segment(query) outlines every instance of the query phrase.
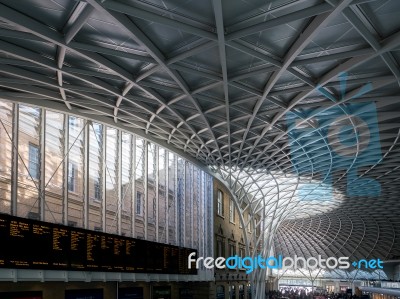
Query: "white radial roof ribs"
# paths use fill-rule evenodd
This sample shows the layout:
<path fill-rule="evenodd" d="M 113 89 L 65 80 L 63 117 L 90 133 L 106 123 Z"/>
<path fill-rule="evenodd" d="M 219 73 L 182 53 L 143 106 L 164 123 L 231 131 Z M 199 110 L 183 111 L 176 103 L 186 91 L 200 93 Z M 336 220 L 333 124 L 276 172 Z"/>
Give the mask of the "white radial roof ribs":
<path fill-rule="evenodd" d="M 396 0 L 258 0 L 250 1 L 212 0 L 197 1 L 165 0 L 48 1 L 40 0 L 0 0 L 0 99 L 39 105 L 108 122 L 144 136 L 220 173 L 235 194 L 238 202 L 264 218 L 265 230 L 272 236 L 275 252 L 290 255 L 344 255 L 356 258 L 377 257 L 388 260 L 400 258 L 399 192 L 400 188 L 399 154 L 400 104 L 399 72 L 400 50 L 400 2 Z M 263 245 L 273 245 L 267 240 Z"/>

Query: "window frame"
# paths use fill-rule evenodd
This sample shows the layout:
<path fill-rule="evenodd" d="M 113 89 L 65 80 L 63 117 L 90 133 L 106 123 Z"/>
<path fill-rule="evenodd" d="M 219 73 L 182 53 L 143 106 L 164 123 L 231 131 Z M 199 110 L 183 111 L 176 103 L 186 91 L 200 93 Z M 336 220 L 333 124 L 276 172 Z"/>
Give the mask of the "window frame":
<path fill-rule="evenodd" d="M 234 203 L 232 198 L 230 198 L 229 211 L 229 221 L 234 224 L 235 224 L 235 210 Z"/>
<path fill-rule="evenodd" d="M 236 254 L 236 242 L 233 240 L 229 240 L 229 256 L 235 256 Z"/>
<path fill-rule="evenodd" d="M 216 256 L 219 257 L 225 257 L 225 239 L 223 237 L 219 236 L 217 236 L 216 243 L 217 247 L 216 250 Z"/>
<path fill-rule="evenodd" d="M 223 193 L 219 188 L 217 191 L 217 215 L 223 217 L 224 217 L 224 198 Z"/>
<path fill-rule="evenodd" d="M 247 227 L 247 231 L 248 233 L 252 233 L 252 225 L 251 216 L 249 212 L 247 215 L 247 223 L 248 221 Z"/>
<path fill-rule="evenodd" d="M 77 169 L 76 164 L 73 162 L 69 161 L 68 164 L 68 171 L 67 184 L 67 188 L 69 192 L 74 192 L 74 194 L 77 190 L 76 189 L 76 185 Z M 72 181 L 71 180 L 72 177 Z M 70 183 L 72 182 L 72 184 Z M 71 175 L 72 173 L 72 176 Z M 72 186 L 72 189 L 71 187 Z"/>
<path fill-rule="evenodd" d="M 39 159 L 40 151 L 39 146 L 33 143 L 29 142 L 28 159 L 29 163 L 28 168 L 28 173 L 31 178 L 35 180 L 39 180 L 40 176 L 40 163 Z M 36 149 L 35 158 L 36 161 L 33 161 L 33 158 L 32 149 Z M 34 171 L 33 168 L 33 167 L 35 167 Z"/>
<path fill-rule="evenodd" d="M 135 204 L 135 214 L 138 216 L 143 216 L 143 211 L 142 207 L 141 207 L 144 194 L 142 192 L 138 191 L 136 191 Z"/>
<path fill-rule="evenodd" d="M 97 178 L 94 181 L 93 185 L 94 191 L 94 200 L 98 202 L 102 200 L 102 194 L 100 180 L 101 179 Z"/>

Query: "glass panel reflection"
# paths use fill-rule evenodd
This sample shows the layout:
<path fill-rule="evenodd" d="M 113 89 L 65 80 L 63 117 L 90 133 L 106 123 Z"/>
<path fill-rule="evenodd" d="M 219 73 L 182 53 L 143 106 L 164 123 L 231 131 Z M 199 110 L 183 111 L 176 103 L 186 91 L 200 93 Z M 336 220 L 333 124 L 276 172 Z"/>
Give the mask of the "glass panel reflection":
<path fill-rule="evenodd" d="M 40 125 L 41 109 L 20 105 L 19 110 L 19 125 L 18 148 L 19 155 L 18 164 L 18 193 L 17 216 L 19 216 L 34 219 L 39 219 L 39 187 L 40 167 L 39 154 L 40 142 L 39 138 L 40 130 Z"/>
<path fill-rule="evenodd" d="M 45 198 L 46 202 L 45 207 L 45 220 L 51 222 L 58 223 L 62 223 L 63 219 L 62 215 L 63 209 L 63 182 L 64 160 L 64 115 L 50 111 L 46 111 L 45 148 Z"/>
<path fill-rule="evenodd" d="M 11 181 L 12 159 L 12 140 L 13 136 L 12 132 L 13 114 L 13 105 L 9 103 L 0 102 L 0 151 L 2 159 L 0 166 L 0 212 L 5 213 L 11 213 Z"/>
<path fill-rule="evenodd" d="M 117 233 L 118 231 L 117 217 L 118 199 L 118 136 L 118 132 L 116 129 L 108 128 L 106 130 L 106 171 L 105 175 L 106 179 L 106 224 L 105 228 L 106 232 L 111 233 Z"/>
<path fill-rule="evenodd" d="M 103 191 L 103 175 L 102 171 L 103 163 L 103 132 L 104 128 L 101 124 L 95 123 L 90 123 L 89 132 L 89 194 L 88 198 L 89 202 L 89 211 L 88 215 L 89 219 L 88 224 L 89 224 L 89 228 L 94 230 L 99 231 L 103 230 L 102 219 Z"/>
<path fill-rule="evenodd" d="M 84 127 L 86 124 L 84 120 L 70 115 L 68 119 L 69 139 L 68 170 L 67 172 L 68 206 L 68 225 L 73 226 L 83 227 L 84 221 L 83 214 L 84 216 L 83 209 L 84 195 L 83 191 L 84 181 Z"/>
<path fill-rule="evenodd" d="M 25 105 L 16 105 L 0 101 L 0 212 L 12 214 L 12 198 L 16 199 L 16 215 L 95 230 L 135 237 L 182 246 L 193 246 L 198 249 L 207 251 L 203 255 L 212 255 L 212 242 L 205 235 L 211 236 L 212 226 L 209 222 L 212 204 L 211 191 L 212 184 L 211 177 L 178 155 L 131 133 L 88 120 L 76 116 Z M 17 180 L 13 181 L 10 175 L 14 172 L 13 165 L 13 133 L 17 130 L 16 148 Z M 14 116 L 18 118 L 17 122 L 13 121 Z"/>

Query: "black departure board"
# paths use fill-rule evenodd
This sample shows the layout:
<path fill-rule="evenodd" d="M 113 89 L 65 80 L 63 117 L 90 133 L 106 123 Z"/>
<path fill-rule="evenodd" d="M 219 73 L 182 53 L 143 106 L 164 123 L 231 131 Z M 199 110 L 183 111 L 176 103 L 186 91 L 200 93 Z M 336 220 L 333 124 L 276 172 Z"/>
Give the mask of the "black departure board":
<path fill-rule="evenodd" d="M 9 268 L 39 269 L 60 270 L 101 271 L 147 273 L 172 274 L 197 274 L 197 269 L 188 269 L 188 255 L 197 250 L 126 237 L 88 230 L 17 217 L 4 214 L 0 214 L 0 238 L 2 246 L 0 248 L 0 268 Z"/>

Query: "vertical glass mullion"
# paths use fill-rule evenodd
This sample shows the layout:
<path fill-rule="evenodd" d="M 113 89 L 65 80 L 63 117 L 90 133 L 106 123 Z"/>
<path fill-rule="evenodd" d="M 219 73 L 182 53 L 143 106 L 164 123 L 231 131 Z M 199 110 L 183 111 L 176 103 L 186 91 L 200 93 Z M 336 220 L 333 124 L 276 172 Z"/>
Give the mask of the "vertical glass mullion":
<path fill-rule="evenodd" d="M 165 224 L 164 228 L 165 234 L 165 243 L 169 244 L 169 152 L 165 150 L 164 149 L 165 161 L 164 165 L 165 173 L 165 180 L 164 191 L 165 217 Z"/>
<path fill-rule="evenodd" d="M 193 224 L 192 220 L 193 212 L 192 206 L 193 198 L 193 190 L 192 169 L 191 165 L 188 161 L 184 161 L 184 166 L 185 174 L 184 178 L 185 182 L 184 191 L 185 189 L 184 196 L 184 216 L 185 214 L 184 221 L 183 225 L 185 230 L 184 238 L 185 246 L 192 247 L 193 231 Z"/>
<path fill-rule="evenodd" d="M 155 195 L 153 199 L 152 200 L 152 205 L 154 221 L 155 229 L 155 236 L 154 240 L 159 243 L 159 217 L 158 213 L 159 197 L 159 191 L 160 193 L 159 184 L 160 180 L 159 173 L 159 150 L 157 145 L 154 145 L 153 150 L 154 148 L 153 159 L 154 157 L 153 165 L 154 169 L 153 170 L 153 176 L 155 176 L 154 181 L 154 191 Z"/>
<path fill-rule="evenodd" d="M 41 109 L 23 105 L 19 105 L 19 115 L 18 119 L 19 123 L 18 142 L 18 164 L 17 183 L 18 181 L 17 195 L 19 199 L 23 198 L 25 200 L 18 202 L 17 209 L 17 216 L 36 219 L 40 219 L 39 206 L 39 196 L 40 184 L 37 161 L 38 157 L 29 157 L 30 148 L 39 148 L 40 118 L 40 110 Z M 36 169 L 35 174 L 28 169 L 32 169 Z"/>
<path fill-rule="evenodd" d="M 84 166 L 84 153 L 85 127 L 86 125 L 84 120 L 73 116 L 69 116 L 69 153 L 67 178 L 68 204 L 68 225 L 83 227 L 84 225 Z"/>
<path fill-rule="evenodd" d="M 157 189 L 157 163 L 156 146 L 152 143 L 148 142 L 146 147 L 147 151 L 147 161 L 146 165 L 147 173 L 147 189 L 146 187 L 147 192 L 146 197 L 147 209 L 147 221 L 146 219 L 147 227 L 147 239 L 149 240 L 156 241 L 156 236 L 157 232 L 156 225 L 156 214 L 155 205 Z"/>
<path fill-rule="evenodd" d="M 19 145 L 18 147 L 19 135 L 19 104 L 13 104 L 12 119 L 12 158 L 11 171 L 12 175 L 11 176 L 11 215 L 17 215 L 18 189 L 18 151 Z M 10 134 L 10 132 L 7 133 Z"/>
<path fill-rule="evenodd" d="M 40 110 L 40 123 L 39 134 L 40 138 L 39 145 L 40 151 L 39 149 L 40 157 L 39 164 L 40 169 L 39 186 L 39 208 L 40 220 L 44 221 L 45 215 L 45 207 L 46 203 L 45 194 L 45 181 L 46 157 L 45 153 L 46 137 L 46 116 L 45 111 L 42 107 Z"/>
<path fill-rule="evenodd" d="M 166 184 L 167 171 L 166 164 L 166 153 L 165 149 L 158 147 L 158 184 L 159 188 L 158 193 L 158 217 L 159 235 L 158 240 L 161 242 L 166 242 L 167 235 L 166 214 L 167 207 L 166 192 L 167 191 Z"/>
<path fill-rule="evenodd" d="M 201 171 L 201 184 L 202 204 L 202 224 L 203 234 L 207 238 L 202 238 L 203 245 L 202 247 L 203 249 L 202 256 L 207 256 L 208 250 L 207 252 L 208 240 L 207 236 L 208 237 L 214 237 L 212 236 L 208 236 L 207 220 L 206 219 L 208 218 L 207 209 L 206 187 L 205 182 L 205 173 Z"/>
<path fill-rule="evenodd" d="M 116 146 L 117 148 L 117 157 L 116 161 L 117 165 L 117 183 L 116 181 L 117 187 L 117 231 L 118 235 L 121 235 L 122 215 L 122 204 L 123 206 L 122 199 L 122 131 L 118 130 L 117 131 L 118 141 Z"/>
<path fill-rule="evenodd" d="M 84 181 L 83 186 L 83 190 L 84 202 L 83 206 L 84 228 L 87 229 L 89 228 L 89 199 L 90 181 L 89 183 L 90 177 L 90 168 L 89 170 L 90 165 L 89 161 L 90 153 L 90 135 L 89 137 L 91 122 L 87 120 L 85 120 L 85 127 L 84 146 L 83 151 L 84 157 L 83 159 L 84 163 L 83 170 L 84 174 L 83 181 Z"/>
<path fill-rule="evenodd" d="M 18 157 L 17 147 L 18 145 L 18 106 L 9 102 L 0 102 L 0 154 L 1 158 L 0 169 L 0 213 L 14 214 L 18 197 L 16 191 L 17 173 L 13 166 L 17 167 Z M 17 135 L 14 136 L 14 131 Z"/>
<path fill-rule="evenodd" d="M 104 124 L 103 126 L 102 135 L 102 142 L 101 147 L 102 145 L 101 156 L 101 182 L 102 180 L 101 189 L 102 199 L 101 203 L 101 207 L 102 215 L 101 213 L 102 223 L 102 228 L 103 232 L 107 232 L 106 225 L 106 193 L 107 175 L 106 177 L 107 169 L 106 165 L 107 147 L 107 134 L 106 132 L 107 128 Z"/>
<path fill-rule="evenodd" d="M 133 194 L 132 190 L 132 184 L 134 184 L 133 169 L 133 162 L 132 164 L 133 156 L 133 152 L 132 141 L 133 135 L 125 133 L 122 133 L 121 162 L 121 174 L 122 194 L 121 203 L 121 232 L 123 235 L 130 236 L 132 235 L 132 221 L 133 217 L 132 210 L 132 205 L 133 201 L 132 198 Z"/>
<path fill-rule="evenodd" d="M 168 179 L 167 183 L 168 185 L 167 189 L 168 189 L 167 193 L 168 209 L 168 233 L 169 243 L 176 245 L 177 243 L 176 233 L 177 229 L 176 205 L 176 198 L 177 200 L 176 191 L 176 184 L 177 180 L 176 173 L 176 156 L 172 152 L 168 152 Z"/>
<path fill-rule="evenodd" d="M 185 162 L 182 158 L 178 156 L 177 158 L 178 164 L 178 182 L 177 191 L 178 197 L 177 204 L 179 208 L 178 219 L 178 231 L 179 237 L 178 242 L 179 246 L 185 246 L 185 239 L 186 235 L 185 224 L 185 194 L 186 190 L 185 185 L 186 171 Z"/>
<path fill-rule="evenodd" d="M 155 182 L 154 181 L 155 189 L 155 204 L 153 204 L 153 209 L 156 211 L 152 212 L 155 214 L 155 241 L 159 242 L 159 147 L 155 145 L 155 151 L 154 155 L 155 157 L 154 166 Z"/>
<path fill-rule="evenodd" d="M 144 142 L 144 177 L 144 207 L 143 211 L 144 215 L 143 214 L 144 224 L 144 236 L 145 240 L 148 240 L 148 142 L 146 139 Z"/>
<path fill-rule="evenodd" d="M 180 200 L 179 189 L 180 183 L 179 185 L 178 170 L 178 158 L 175 154 L 174 157 L 174 177 L 175 175 L 174 182 L 174 199 L 175 207 L 174 211 L 175 217 L 175 244 L 179 246 L 181 246 L 180 241 L 180 234 L 179 236 L 180 229 L 180 221 L 179 214 Z"/>
<path fill-rule="evenodd" d="M 64 117 L 63 128 L 64 132 L 63 141 L 63 154 L 64 158 L 63 169 L 63 190 L 62 194 L 63 202 L 63 210 L 62 212 L 63 224 L 66 225 L 68 224 L 68 176 L 69 154 L 69 116 L 67 113 Z"/>
<path fill-rule="evenodd" d="M 89 189 L 89 229 L 98 231 L 102 231 L 102 203 L 104 200 L 104 196 L 102 192 L 102 188 L 103 184 L 102 180 L 103 176 L 102 169 L 103 161 L 102 163 L 103 141 L 103 125 L 97 123 L 91 122 L 89 128 L 89 154 L 88 163 L 89 177 L 88 181 Z"/>
<path fill-rule="evenodd" d="M 135 223 L 134 233 L 135 233 L 134 237 L 139 238 L 145 238 L 145 225 L 146 221 L 145 204 L 145 178 L 147 174 L 145 173 L 146 157 L 146 147 L 145 142 L 143 139 L 136 136 L 135 143 L 135 163 L 134 167 L 135 173 L 135 190 L 134 194 L 135 202 L 135 218 L 134 225 Z"/>
<path fill-rule="evenodd" d="M 118 210 L 119 198 L 120 190 L 119 192 L 118 167 L 118 148 L 119 134 L 118 130 L 110 127 L 106 127 L 106 155 L 105 159 L 106 163 L 106 171 L 105 175 L 106 179 L 106 195 L 105 199 L 106 209 L 106 227 L 108 233 L 118 234 Z"/>
<path fill-rule="evenodd" d="M 213 232 L 214 227 L 212 221 L 214 213 L 213 208 L 213 194 L 212 190 L 213 184 L 211 176 L 206 174 L 206 188 L 207 200 L 207 204 L 208 218 L 207 216 L 208 221 L 207 226 L 208 224 L 208 232 L 207 232 L 209 236 L 213 236 L 214 234 L 214 230 Z M 208 255 L 206 256 L 210 256 L 213 254 L 214 242 L 214 238 L 210 237 L 207 241 L 209 243 L 208 246 Z"/>
<path fill-rule="evenodd" d="M 194 245 L 197 249 L 201 246 L 200 239 L 201 231 L 201 227 L 200 206 L 200 196 L 199 181 L 199 177 L 200 171 L 197 167 L 193 167 L 193 182 L 194 186 L 193 190 L 194 206 L 194 212 L 193 227 L 194 231 L 193 233 Z"/>
<path fill-rule="evenodd" d="M 44 218 L 48 221 L 58 223 L 63 223 L 63 182 L 64 160 L 65 157 L 64 152 L 64 142 L 63 140 L 65 131 L 64 130 L 64 114 L 49 111 L 45 111 L 46 115 L 45 130 L 46 137 L 45 148 L 45 191 L 46 196 L 45 213 Z"/>
<path fill-rule="evenodd" d="M 132 137 L 132 142 L 131 146 L 132 150 L 131 175 L 132 184 L 131 189 L 132 194 L 131 211 L 131 235 L 132 237 L 136 237 L 135 233 L 136 219 L 136 209 L 135 211 L 136 203 L 136 137 L 134 134 Z"/>

